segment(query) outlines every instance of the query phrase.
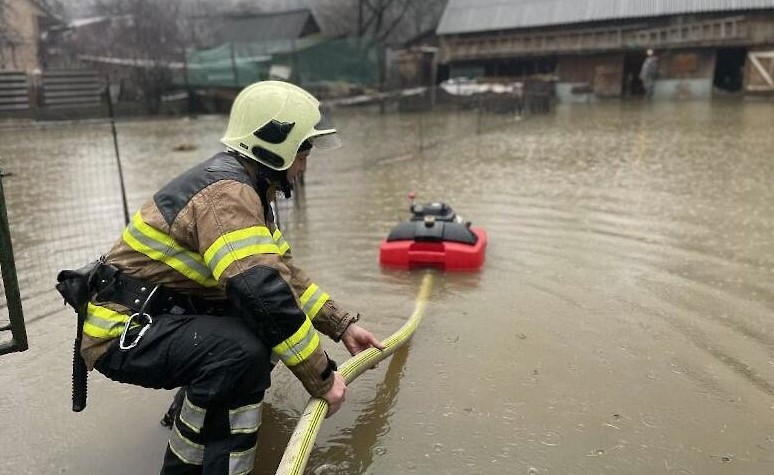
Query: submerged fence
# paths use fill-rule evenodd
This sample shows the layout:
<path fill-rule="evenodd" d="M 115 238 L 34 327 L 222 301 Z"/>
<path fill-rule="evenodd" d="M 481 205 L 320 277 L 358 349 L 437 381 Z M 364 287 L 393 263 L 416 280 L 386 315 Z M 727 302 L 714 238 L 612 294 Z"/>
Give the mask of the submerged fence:
<path fill-rule="evenodd" d="M 390 147 L 372 147 L 370 152 L 364 149 L 363 153 L 372 153 L 375 148 L 381 159 L 388 159 L 433 152 L 436 147 L 496 131 L 532 117 L 550 113 L 554 106 L 554 96 L 551 87 L 524 86 L 496 87 L 478 85 L 467 90 L 462 87 L 423 87 L 391 91 L 384 93 L 358 96 L 339 100 L 333 98 L 330 103 L 339 107 L 335 115 L 346 115 L 344 108 L 369 108 L 376 114 L 381 114 L 380 136 L 383 142 L 389 143 Z"/>
<path fill-rule="evenodd" d="M 190 118 L 156 119 L 150 125 L 135 119 L 118 123 L 118 141 L 114 142 L 113 127 L 109 119 L 48 122 L 19 122 L 0 124 L 0 167 L 3 173 L 0 200 L 0 253 L 3 276 L 14 267 L 5 258 L 13 258 L 18 277 L 18 293 L 12 280 L 6 279 L 0 286 L 0 328 L 19 328 L 21 303 L 27 324 L 62 314 L 63 301 L 53 287 L 58 270 L 82 266 L 107 250 L 120 235 L 125 219 L 120 162 L 127 171 L 126 193 L 131 211 L 168 178 L 219 148 L 218 139 L 226 121 L 226 116 L 203 116 L 195 122 Z M 349 137 L 350 153 L 372 156 L 377 151 L 377 160 L 397 160 L 434 153 L 437 147 L 512 126 L 532 115 L 550 110 L 551 97 L 526 94 L 489 94 L 455 95 L 440 89 L 418 89 L 330 102 L 343 133 L 362 133 L 363 137 Z M 4 347 L 22 349 L 25 335 L 3 330 L 0 334 L 0 353 Z M 2 205 L 7 207 L 9 237 L 13 237 L 13 253 L 2 241 Z M 346 121 L 366 121 L 371 125 L 348 132 Z M 163 173 L 150 172 L 162 157 L 167 164 Z M 198 151 L 176 152 L 190 147 Z M 35 347 L 34 331 L 29 346 Z"/>
<path fill-rule="evenodd" d="M 0 328 L 21 328 L 20 312 L 23 304 L 24 316 L 27 325 L 60 313 L 64 309 L 62 298 L 54 289 L 56 274 L 60 269 L 78 267 L 99 256 L 95 253 L 105 251 L 123 227 L 124 221 L 118 170 L 109 120 L 96 121 L 17 124 L 0 125 L 0 163 L 4 196 L 0 196 L 0 208 L 6 207 L 14 253 L 0 241 L 0 251 L 3 255 L 3 282 L 0 288 Z M 0 345 L 22 349 L 16 331 L 10 339 L 7 332 L 1 332 Z M 11 271 L 12 267 L 4 265 L 7 257 L 13 257 L 19 286 L 13 286 L 13 280 L 6 279 L 6 270 Z M 29 345 L 34 348 L 35 342 L 31 336 Z"/>

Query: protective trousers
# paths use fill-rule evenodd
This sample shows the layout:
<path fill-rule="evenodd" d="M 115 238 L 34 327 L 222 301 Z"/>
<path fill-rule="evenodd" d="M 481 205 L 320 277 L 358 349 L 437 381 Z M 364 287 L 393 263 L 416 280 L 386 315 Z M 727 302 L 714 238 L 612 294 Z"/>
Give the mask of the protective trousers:
<path fill-rule="evenodd" d="M 159 315 L 134 348 L 121 350 L 117 340 L 96 363 L 95 368 L 109 378 L 121 382 L 157 389 L 170 389 L 185 386 L 186 392 L 182 407 L 174 422 L 161 473 L 168 475 L 196 474 L 211 475 L 233 475 L 250 473 L 254 465 L 258 429 L 261 421 L 261 403 L 264 392 L 270 385 L 270 351 L 240 318 L 219 316 Z M 129 331 L 126 339 L 133 340 L 139 329 Z"/>

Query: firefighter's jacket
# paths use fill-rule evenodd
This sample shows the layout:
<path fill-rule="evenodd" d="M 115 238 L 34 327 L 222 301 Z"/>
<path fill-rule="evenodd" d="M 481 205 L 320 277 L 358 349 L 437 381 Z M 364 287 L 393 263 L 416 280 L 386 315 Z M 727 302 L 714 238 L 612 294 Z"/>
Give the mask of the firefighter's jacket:
<path fill-rule="evenodd" d="M 292 262 L 290 247 L 275 224 L 267 203 L 274 190 L 263 181 L 256 163 L 225 153 L 220 153 L 179 176 L 164 187 L 135 214 L 119 240 L 103 259 L 118 268 L 126 275 L 185 294 L 212 300 L 228 300 L 250 323 L 273 352 L 298 378 L 311 395 L 320 396 L 327 392 L 333 381 L 316 329 L 337 341 L 355 316 L 342 310 Z M 110 342 L 121 334 L 131 310 L 113 302 L 92 301 L 88 306 L 82 353 L 89 367 L 106 351 Z"/>

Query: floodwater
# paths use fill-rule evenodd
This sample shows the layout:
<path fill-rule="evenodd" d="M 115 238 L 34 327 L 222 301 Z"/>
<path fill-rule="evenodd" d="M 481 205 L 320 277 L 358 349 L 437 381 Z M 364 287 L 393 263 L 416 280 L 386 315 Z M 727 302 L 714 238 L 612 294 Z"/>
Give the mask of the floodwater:
<path fill-rule="evenodd" d="M 353 383 L 344 409 L 324 424 L 307 469 L 312 474 L 774 474 L 774 104 L 708 103 L 605 104 L 559 108 L 554 114 L 519 121 L 502 119 L 488 134 L 476 135 L 476 120 L 463 114 L 383 116 L 371 112 L 337 111 L 345 147 L 311 158 L 305 188 L 293 202 L 280 202 L 281 221 L 296 258 L 339 303 L 363 314 L 363 324 L 383 338 L 397 330 L 411 313 L 422 273 L 379 269 L 378 242 L 407 211 L 406 193 L 413 190 L 425 201 L 443 200 L 490 234 L 487 262 L 481 273 L 437 274 L 423 322 L 409 345 Z M 121 229 L 122 213 L 110 162 L 112 147 L 103 125 L 2 134 L 0 142 L 8 199 L 28 323 L 30 351 L 0 357 L 0 474 L 157 474 L 168 432 L 157 423 L 173 394 L 116 384 L 95 373 L 90 376 L 89 407 L 81 414 L 70 413 L 69 388 L 73 319 L 51 289 L 57 267 L 81 263 L 105 250 Z M 224 117 L 118 123 L 130 208 L 135 209 L 156 188 L 185 167 L 217 150 Z M 265 409 L 256 474 L 273 473 L 307 398 L 286 369 L 278 367 Z M 327 342 L 336 359 L 346 360 L 345 351 Z M 196 150 L 172 151 L 182 143 Z"/>

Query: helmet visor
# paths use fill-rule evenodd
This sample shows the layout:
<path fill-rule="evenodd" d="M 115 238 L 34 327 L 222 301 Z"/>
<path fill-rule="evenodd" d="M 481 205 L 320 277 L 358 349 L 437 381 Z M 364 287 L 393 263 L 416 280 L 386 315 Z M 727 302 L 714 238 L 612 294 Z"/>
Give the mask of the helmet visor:
<path fill-rule="evenodd" d="M 331 108 L 325 105 L 321 104 L 318 109 L 319 110 L 320 118 L 314 129 L 318 131 L 322 132 L 330 130 L 335 130 L 335 125 L 332 117 L 332 113 Z"/>
<path fill-rule="evenodd" d="M 341 147 L 341 141 L 337 133 L 329 133 L 331 134 L 320 135 L 312 137 L 308 139 L 316 150 L 332 150 Z"/>

